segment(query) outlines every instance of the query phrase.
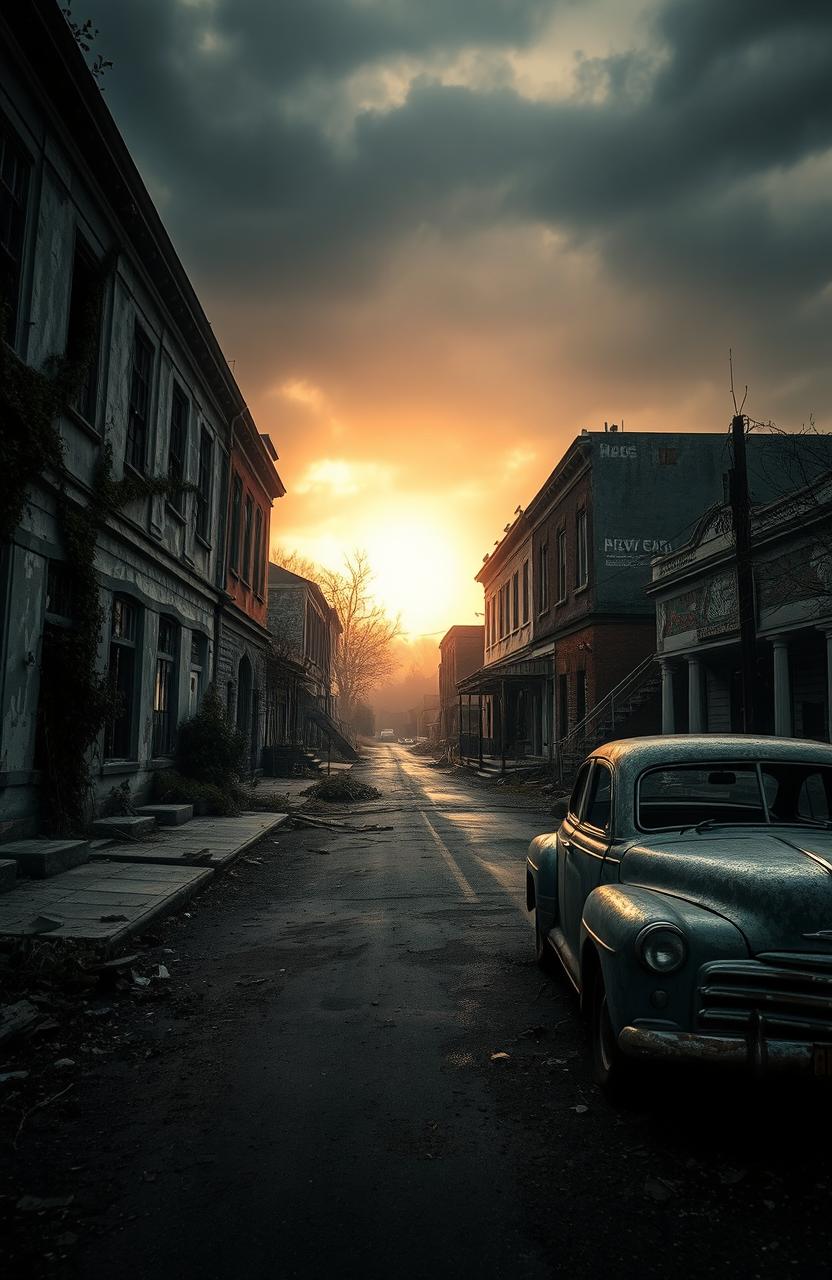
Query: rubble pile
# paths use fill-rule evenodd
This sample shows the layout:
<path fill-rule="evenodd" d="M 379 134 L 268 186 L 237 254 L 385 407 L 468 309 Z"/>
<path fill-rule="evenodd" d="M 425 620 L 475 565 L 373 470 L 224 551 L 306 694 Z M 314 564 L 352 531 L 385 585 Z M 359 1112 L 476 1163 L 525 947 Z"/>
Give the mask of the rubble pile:
<path fill-rule="evenodd" d="M 326 778 L 301 793 L 306 797 L 336 804 L 347 803 L 347 804 L 378 799 L 382 794 L 377 788 L 354 779 L 349 775 L 341 775 Z"/>

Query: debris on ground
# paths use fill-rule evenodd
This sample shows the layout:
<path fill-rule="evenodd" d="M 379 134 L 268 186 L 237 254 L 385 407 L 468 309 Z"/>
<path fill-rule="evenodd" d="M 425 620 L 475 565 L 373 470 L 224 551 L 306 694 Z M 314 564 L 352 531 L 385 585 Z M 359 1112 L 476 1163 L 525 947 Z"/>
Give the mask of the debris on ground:
<path fill-rule="evenodd" d="M 21 1000 L 0 1010 L 0 1045 L 25 1032 L 32 1029 L 41 1021 L 43 1016 L 40 1010 L 33 1004 L 26 1000 Z"/>
<path fill-rule="evenodd" d="M 491 1054 L 490 1059 L 491 1062 L 506 1062 L 510 1061 L 511 1055 L 504 1051 L 500 1051 Z"/>
<path fill-rule="evenodd" d="M 350 775 L 344 776 L 332 776 L 324 779 L 303 791 L 303 795 L 313 799 L 323 800 L 328 803 L 353 803 L 377 799 L 381 797 L 381 793 L 377 788 L 354 779 Z"/>
<path fill-rule="evenodd" d="M 308 814 L 294 813 L 291 820 L 295 825 L 308 826 L 319 829 L 357 833 L 379 832 L 393 830 L 393 826 L 376 824 L 351 825 L 341 822 L 319 818 L 315 818 Z"/>

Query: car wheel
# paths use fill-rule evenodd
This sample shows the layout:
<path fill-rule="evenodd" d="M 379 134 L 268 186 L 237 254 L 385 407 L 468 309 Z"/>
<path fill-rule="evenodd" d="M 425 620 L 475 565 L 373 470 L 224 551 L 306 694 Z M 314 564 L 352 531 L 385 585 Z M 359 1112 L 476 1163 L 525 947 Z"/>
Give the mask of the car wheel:
<path fill-rule="evenodd" d="M 535 907 L 534 916 L 535 942 L 535 957 L 537 965 L 543 972 L 552 973 L 556 966 L 556 958 L 552 949 L 546 939 L 546 934 L 542 927 L 538 911 Z"/>
<path fill-rule="evenodd" d="M 596 1083 L 611 1094 L 621 1094 L 629 1084 L 630 1064 L 618 1047 L 609 1013 L 605 987 L 602 975 L 599 968 L 593 982 L 591 1003 L 593 1072 Z"/>

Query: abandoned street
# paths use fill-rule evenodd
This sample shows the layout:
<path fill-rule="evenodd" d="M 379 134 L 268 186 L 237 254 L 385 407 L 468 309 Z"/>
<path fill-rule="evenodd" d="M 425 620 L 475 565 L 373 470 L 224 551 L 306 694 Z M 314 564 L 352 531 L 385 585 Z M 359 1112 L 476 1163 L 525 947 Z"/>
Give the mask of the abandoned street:
<path fill-rule="evenodd" d="M 31 1117 L 2 1155 L 5 1273 L 108 1278 L 399 1276 L 524 1277 L 664 1274 L 829 1275 L 828 1096 L 782 1088 L 757 1094 L 744 1083 L 681 1075 L 652 1086 L 625 1108 L 612 1107 L 592 1085 L 578 1006 L 563 980 L 544 978 L 535 967 L 523 892 L 523 863 L 528 840 L 553 822 L 511 788 L 479 785 L 391 745 L 372 750 L 356 775 L 379 786 L 382 799 L 352 808 L 343 821 L 389 828 L 371 833 L 298 829 L 267 837 L 181 914 L 144 941 L 148 959 L 165 964 L 172 977 L 145 990 L 90 997 L 80 1020 L 96 1027 L 85 1043 L 33 1047 L 26 1065 L 42 1072 L 71 1050 L 74 1065 L 55 1073 L 55 1092 L 72 1082 L 65 1096 Z M 66 1208 L 19 1209 L 25 1196 L 74 1198 Z"/>

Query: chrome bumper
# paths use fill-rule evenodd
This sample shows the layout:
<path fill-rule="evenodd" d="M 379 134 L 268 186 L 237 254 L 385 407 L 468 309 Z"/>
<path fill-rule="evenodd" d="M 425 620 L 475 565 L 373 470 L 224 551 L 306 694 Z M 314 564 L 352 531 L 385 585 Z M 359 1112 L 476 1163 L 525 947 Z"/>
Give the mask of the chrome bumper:
<path fill-rule="evenodd" d="M 755 1038 L 750 1041 L 744 1038 L 658 1030 L 641 1027 L 627 1026 L 619 1033 L 618 1044 L 621 1051 L 629 1057 L 670 1062 L 714 1063 L 729 1066 L 749 1067 L 760 1073 L 788 1069 L 820 1074 L 817 1069 L 815 1050 L 813 1043 Z"/>

